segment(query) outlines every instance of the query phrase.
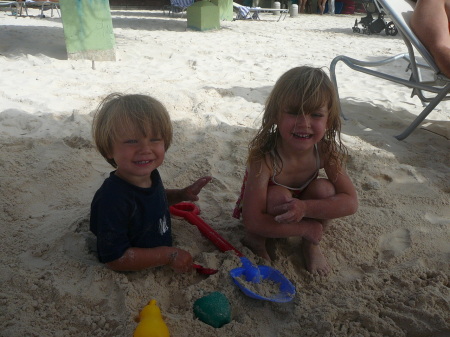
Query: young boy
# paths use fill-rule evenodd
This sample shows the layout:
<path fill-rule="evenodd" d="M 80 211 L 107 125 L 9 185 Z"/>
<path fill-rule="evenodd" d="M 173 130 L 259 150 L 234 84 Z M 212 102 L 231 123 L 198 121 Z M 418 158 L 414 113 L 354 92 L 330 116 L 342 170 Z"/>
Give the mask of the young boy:
<path fill-rule="evenodd" d="M 192 257 L 189 252 L 172 246 L 171 224 L 169 205 L 184 201 L 197 201 L 199 192 L 213 178 L 205 176 L 184 189 L 169 189 L 165 190 L 157 169 L 163 162 L 165 154 L 172 141 L 172 124 L 168 113 L 164 106 L 154 98 L 143 95 L 125 95 L 114 93 L 105 98 L 100 104 L 94 117 L 92 131 L 94 141 L 100 153 L 116 170 L 111 173 L 94 196 L 91 206 L 90 229 L 97 237 L 97 247 L 99 260 L 115 271 L 133 271 L 156 266 L 169 265 L 175 272 L 187 272 L 192 270 Z"/>

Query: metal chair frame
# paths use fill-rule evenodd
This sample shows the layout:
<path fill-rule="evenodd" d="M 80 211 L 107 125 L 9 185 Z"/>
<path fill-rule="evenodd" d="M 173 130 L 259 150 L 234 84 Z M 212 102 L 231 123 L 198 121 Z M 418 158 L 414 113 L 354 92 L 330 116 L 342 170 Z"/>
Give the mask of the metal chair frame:
<path fill-rule="evenodd" d="M 358 60 L 342 55 L 335 57 L 332 61 L 330 67 L 330 77 L 335 86 L 337 93 L 338 91 L 336 76 L 336 64 L 341 61 L 352 69 L 377 77 L 385 79 L 413 89 L 411 96 L 417 95 L 425 108 L 403 132 L 395 137 L 399 140 L 403 140 L 407 137 L 416 129 L 441 101 L 450 100 L 450 79 L 440 72 L 432 56 L 412 31 L 409 25 L 409 20 L 404 17 L 402 9 L 405 6 L 410 9 L 409 14 L 414 10 L 411 3 L 405 0 L 374 0 L 380 7 L 391 19 L 398 29 L 406 45 L 408 52 L 397 55 L 377 61 L 370 62 Z M 407 65 L 406 71 L 411 71 L 410 79 L 390 75 L 389 73 L 370 69 L 372 67 L 379 67 L 397 61 L 406 61 Z M 424 81 L 420 70 L 425 69 L 433 74 L 433 80 Z M 417 50 L 424 62 L 418 61 L 415 51 Z M 341 109 L 341 114 L 344 119 L 346 118 Z"/>

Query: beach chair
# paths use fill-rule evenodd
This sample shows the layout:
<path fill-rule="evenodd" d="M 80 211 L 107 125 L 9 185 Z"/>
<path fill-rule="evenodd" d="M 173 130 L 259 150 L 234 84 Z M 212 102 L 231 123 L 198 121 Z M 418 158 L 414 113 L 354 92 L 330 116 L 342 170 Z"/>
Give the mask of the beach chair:
<path fill-rule="evenodd" d="M 28 15 L 28 8 L 36 8 L 40 9 L 40 13 L 39 17 L 41 18 L 45 18 L 44 11 L 51 10 L 51 17 L 53 17 L 53 10 L 56 10 L 60 18 L 61 16 L 59 10 L 59 3 L 56 1 L 51 1 L 27 0 L 23 2 L 23 9 L 25 10 L 27 17 Z"/>
<path fill-rule="evenodd" d="M 9 10 L 11 10 L 11 14 L 15 16 L 17 18 L 19 14 L 20 16 L 21 10 L 21 6 L 19 2 L 15 1 L 0 1 L 0 7 L 9 7 Z"/>
<path fill-rule="evenodd" d="M 164 7 L 163 9 L 163 13 L 165 14 L 165 10 L 168 10 L 169 15 L 173 15 L 172 16 L 176 13 L 181 13 L 181 17 L 183 17 L 183 13 L 186 12 L 187 8 L 193 4 L 195 0 L 170 0 L 170 5 Z"/>
<path fill-rule="evenodd" d="M 409 24 L 414 7 L 414 3 L 409 0 L 375 0 L 386 14 L 391 18 L 402 37 L 406 45 L 408 52 L 393 56 L 377 61 L 370 62 L 357 60 L 343 55 L 338 56 L 333 59 L 330 66 L 330 76 L 337 90 L 338 89 L 335 71 L 336 65 L 340 60 L 352 69 L 358 71 L 394 82 L 412 89 L 411 97 L 416 95 L 421 101 L 424 107 L 423 111 L 415 119 L 402 133 L 396 136 L 397 140 L 402 140 L 409 136 L 424 120 L 441 101 L 450 100 L 450 79 L 440 72 L 432 56 L 413 32 Z M 407 66 L 407 71 L 411 72 L 410 77 L 403 78 L 391 75 L 388 71 L 374 70 L 369 68 L 382 66 L 396 61 L 406 62 Z M 430 75 L 432 79 L 423 80 L 422 71 Z M 345 120 L 345 116 L 341 111 L 341 114 Z M 419 55 L 414 52 L 417 51 Z"/>
<path fill-rule="evenodd" d="M 236 16 L 235 20 L 243 20 L 245 19 L 260 20 L 259 13 L 270 13 L 279 14 L 278 20 L 279 22 L 283 16 L 283 20 L 285 19 L 289 11 L 288 9 L 260 8 L 262 7 L 250 7 L 241 5 L 237 3 L 233 2 L 233 6 L 235 13 L 236 11 Z"/>

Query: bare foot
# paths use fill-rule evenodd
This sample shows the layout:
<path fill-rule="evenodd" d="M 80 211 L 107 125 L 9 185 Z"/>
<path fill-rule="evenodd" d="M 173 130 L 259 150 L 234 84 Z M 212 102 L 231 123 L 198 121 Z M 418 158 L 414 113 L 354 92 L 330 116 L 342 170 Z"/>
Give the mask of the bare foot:
<path fill-rule="evenodd" d="M 331 272 L 331 268 L 328 263 L 319 246 L 318 245 L 306 240 L 303 240 L 303 252 L 306 262 L 306 267 L 309 272 L 313 274 L 317 274 L 321 276 L 326 276 Z"/>
<path fill-rule="evenodd" d="M 265 238 L 258 235 L 248 233 L 247 232 L 245 236 L 242 240 L 242 244 L 248 247 L 254 254 L 259 256 L 269 261 L 271 261 L 271 259 L 267 251 L 266 246 L 266 240 Z"/>

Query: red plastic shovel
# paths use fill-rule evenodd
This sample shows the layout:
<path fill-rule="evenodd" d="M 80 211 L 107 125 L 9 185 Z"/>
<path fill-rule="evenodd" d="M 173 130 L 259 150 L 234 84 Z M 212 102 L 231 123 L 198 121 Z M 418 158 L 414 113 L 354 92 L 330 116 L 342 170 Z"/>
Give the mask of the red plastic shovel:
<path fill-rule="evenodd" d="M 197 227 L 201 233 L 220 249 L 223 252 L 234 250 L 239 257 L 245 256 L 229 243 L 223 239 L 220 235 L 205 222 L 199 217 L 200 209 L 195 204 L 187 202 L 182 202 L 169 207 L 170 213 L 176 216 L 181 217 Z"/>
<path fill-rule="evenodd" d="M 212 275 L 218 272 L 218 270 L 210 268 L 207 268 L 197 264 L 193 264 L 192 267 L 197 270 L 198 273 L 201 274 L 208 275 Z"/>
<path fill-rule="evenodd" d="M 213 229 L 199 217 L 200 210 L 194 203 L 182 202 L 170 207 L 170 211 L 173 215 L 182 217 L 192 224 L 196 226 L 202 234 L 206 237 L 223 252 L 229 251 L 231 250 L 235 252 L 243 264 L 246 281 L 257 283 L 261 282 L 261 277 L 259 269 L 255 266 L 238 250 L 224 239 Z"/>

